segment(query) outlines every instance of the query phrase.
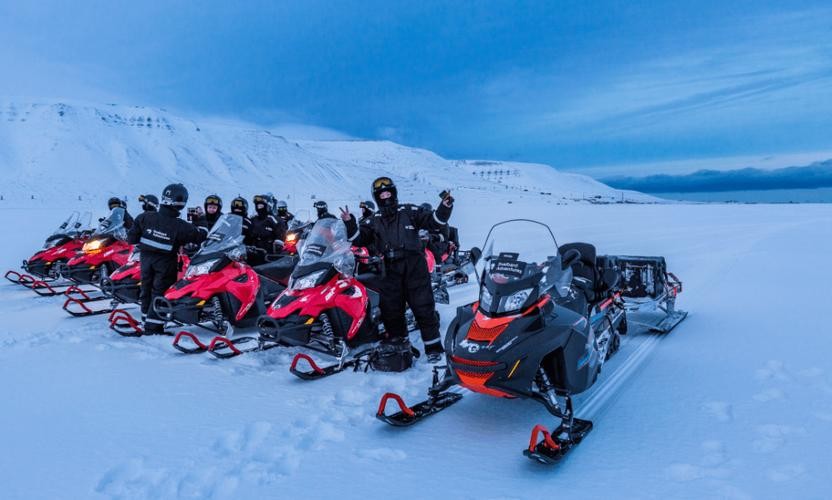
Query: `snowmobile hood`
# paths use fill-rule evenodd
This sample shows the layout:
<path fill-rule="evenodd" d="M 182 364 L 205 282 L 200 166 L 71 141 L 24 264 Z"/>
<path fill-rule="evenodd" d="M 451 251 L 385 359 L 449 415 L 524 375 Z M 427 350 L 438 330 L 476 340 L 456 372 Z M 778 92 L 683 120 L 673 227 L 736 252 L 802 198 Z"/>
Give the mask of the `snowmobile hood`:
<path fill-rule="evenodd" d="M 477 304 L 459 309 L 446 338 L 446 348 L 450 368 L 463 386 L 473 391 L 496 397 L 528 397 L 532 381 L 544 357 L 567 344 L 575 328 L 584 329 L 586 325 L 581 316 L 554 304 L 548 295 L 543 295 L 536 304 L 514 315 L 492 317 L 477 309 Z"/>

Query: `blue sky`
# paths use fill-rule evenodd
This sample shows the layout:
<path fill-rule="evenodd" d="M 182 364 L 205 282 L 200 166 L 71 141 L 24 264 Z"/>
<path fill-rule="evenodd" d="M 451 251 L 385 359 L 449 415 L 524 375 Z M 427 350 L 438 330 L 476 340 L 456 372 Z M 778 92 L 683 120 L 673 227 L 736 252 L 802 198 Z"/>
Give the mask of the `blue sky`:
<path fill-rule="evenodd" d="M 295 122 L 329 128 L 354 137 L 383 138 L 431 149 L 447 157 L 536 161 L 570 169 L 619 164 L 632 165 L 702 158 L 765 155 L 832 150 L 832 5 L 818 1 L 671 1 L 432 2 L 362 1 L 230 2 L 0 1 L 0 95 L 63 98 L 160 106 L 194 115 L 238 118 L 266 126 Z"/>

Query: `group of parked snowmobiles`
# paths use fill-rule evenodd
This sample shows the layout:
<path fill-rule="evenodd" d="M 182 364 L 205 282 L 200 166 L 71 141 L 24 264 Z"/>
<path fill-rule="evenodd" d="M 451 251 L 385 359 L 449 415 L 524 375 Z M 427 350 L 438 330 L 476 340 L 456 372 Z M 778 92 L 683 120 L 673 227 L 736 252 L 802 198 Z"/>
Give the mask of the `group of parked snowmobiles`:
<path fill-rule="evenodd" d="M 433 381 L 426 400 L 409 407 L 397 393 L 383 394 L 376 418 L 395 426 L 409 426 L 461 400 L 465 389 L 494 397 L 538 400 L 558 421 L 554 429 L 536 425 L 524 455 L 546 464 L 558 461 L 592 429 L 591 421 L 575 418 L 572 397 L 593 386 L 607 360 L 615 354 L 630 325 L 639 324 L 654 332 L 668 333 L 687 316 L 675 308 L 675 300 L 683 284 L 666 269 L 665 258 L 599 255 L 590 243 L 557 244 L 549 226 L 532 220 L 510 220 L 493 225 L 482 247 L 463 252 L 454 244 L 428 262 L 443 303 L 447 303 L 448 288 L 467 283 L 478 291 L 478 300 L 458 307 L 444 338 L 446 365 L 433 367 Z M 233 214 L 221 214 L 196 254 L 180 255 L 179 280 L 152 303 L 157 314 L 171 325 L 197 328 L 177 331 L 172 346 L 186 354 L 208 352 L 221 359 L 277 347 L 298 349 L 289 369 L 302 380 L 318 379 L 346 370 L 371 370 L 384 329 L 379 312 L 378 281 L 385 271 L 384 257 L 353 246 L 342 219 L 324 217 L 313 223 L 294 223 L 282 251 L 268 256 L 266 264 L 249 265 L 243 235 L 243 217 Z M 90 229 L 91 214 L 73 213 L 22 266 L 24 272 L 7 271 L 6 278 L 45 296 L 64 295 L 63 308 L 74 317 L 110 313 L 110 328 L 125 336 L 141 335 L 140 323 L 122 306 L 139 302 L 139 253 L 125 242 L 124 209 L 116 206 L 95 230 Z M 334 357 L 334 364 L 320 367 L 306 351 Z M 385 413 L 390 399 L 399 405 L 396 414 Z M 201 340 L 199 329 L 217 334 L 208 341 Z M 235 337 L 237 329 L 257 332 Z M 109 301 L 109 307 L 97 308 L 95 304 Z"/>

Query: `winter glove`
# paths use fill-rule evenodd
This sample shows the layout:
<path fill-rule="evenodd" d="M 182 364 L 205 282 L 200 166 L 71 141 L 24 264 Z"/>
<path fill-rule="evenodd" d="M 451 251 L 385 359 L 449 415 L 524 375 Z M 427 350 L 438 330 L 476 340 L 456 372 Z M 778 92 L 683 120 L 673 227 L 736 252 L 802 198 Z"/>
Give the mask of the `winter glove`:
<path fill-rule="evenodd" d="M 454 201 L 454 197 L 447 191 L 443 191 L 443 193 L 441 193 L 442 197 L 442 201 L 441 203 L 445 206 L 452 209 Z"/>

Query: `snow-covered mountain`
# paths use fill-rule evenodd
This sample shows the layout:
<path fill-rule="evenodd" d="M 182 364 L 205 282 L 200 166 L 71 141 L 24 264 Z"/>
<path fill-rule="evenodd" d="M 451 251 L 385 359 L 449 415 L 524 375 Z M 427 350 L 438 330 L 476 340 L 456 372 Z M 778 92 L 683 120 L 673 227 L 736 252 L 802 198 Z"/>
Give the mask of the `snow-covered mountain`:
<path fill-rule="evenodd" d="M 268 131 L 243 124 L 184 118 L 161 109 L 144 107 L 60 102 L 42 103 L 0 102 L 0 170 L 3 180 L 0 192 L 4 200 L 39 200 L 51 201 L 96 200 L 114 195 L 132 198 L 143 192 L 157 193 L 167 182 L 183 182 L 198 198 L 213 191 L 228 197 L 266 192 L 295 201 L 289 204 L 305 206 L 312 196 L 338 202 L 367 197 L 370 180 L 380 175 L 389 175 L 400 183 L 403 194 L 431 201 L 441 189 L 491 191 L 496 196 L 512 199 L 533 196 L 557 202 L 579 199 L 650 202 L 656 199 L 639 193 L 618 191 L 585 176 L 561 173 L 548 166 L 518 163 L 447 160 L 427 150 L 407 147 L 387 141 L 325 141 L 291 140 Z"/>

